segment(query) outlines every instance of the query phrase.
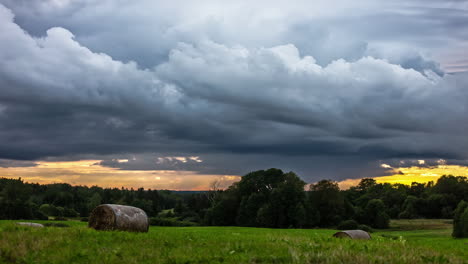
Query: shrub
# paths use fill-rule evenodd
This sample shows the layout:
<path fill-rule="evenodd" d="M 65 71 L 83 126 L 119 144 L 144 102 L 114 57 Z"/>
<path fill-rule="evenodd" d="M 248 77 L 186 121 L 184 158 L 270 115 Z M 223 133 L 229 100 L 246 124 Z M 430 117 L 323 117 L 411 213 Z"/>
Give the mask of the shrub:
<path fill-rule="evenodd" d="M 54 217 L 54 220 L 57 221 L 66 221 L 67 219 L 66 218 L 61 216 Z"/>
<path fill-rule="evenodd" d="M 357 229 L 358 227 L 358 223 L 354 220 L 347 220 L 340 222 L 340 223 L 337 227 L 338 230 L 348 230 Z"/>
<path fill-rule="evenodd" d="M 196 223 L 200 223 L 200 221 L 201 221 L 199 216 L 197 215 L 198 216 L 185 217 L 181 219 L 184 221 L 192 222 Z"/>
<path fill-rule="evenodd" d="M 174 211 L 173 213 L 173 209 L 167 209 L 169 210 L 164 210 L 158 213 L 156 217 L 165 218 L 174 218 L 175 216 Z"/>
<path fill-rule="evenodd" d="M 400 213 L 399 212 L 398 218 L 401 219 L 413 219 L 417 216 L 415 216 L 408 211 L 404 211 Z"/>
<path fill-rule="evenodd" d="M 79 220 L 82 222 L 88 222 L 89 220 L 89 218 L 87 217 L 83 217 Z"/>
<path fill-rule="evenodd" d="M 358 225 L 357 229 L 358 229 L 371 233 L 373 232 L 373 230 L 370 226 L 362 224 L 360 225 Z"/>
<path fill-rule="evenodd" d="M 34 219 L 43 220 L 48 220 L 48 216 L 46 215 L 42 212 L 38 210 L 34 212 Z"/>
<path fill-rule="evenodd" d="M 66 210 L 62 207 L 58 206 L 57 208 L 56 206 L 57 214 L 53 216 L 61 217 L 64 217 L 64 210 Z"/>
<path fill-rule="evenodd" d="M 68 217 L 78 217 L 79 215 L 79 213 L 73 209 L 69 208 L 64 208 L 63 215 L 63 216 Z"/>
<path fill-rule="evenodd" d="M 374 223 L 375 228 L 383 228 L 381 229 L 387 228 L 389 227 L 390 219 L 388 215 L 384 212 L 379 212 L 377 215 L 377 216 Z"/>
<path fill-rule="evenodd" d="M 39 211 L 43 213 L 44 215 L 49 216 L 55 216 L 59 215 L 59 212 L 55 206 L 50 204 L 43 204 L 39 207 Z"/>
<path fill-rule="evenodd" d="M 453 230 L 452 236 L 457 238 L 461 238 L 468 237 L 468 203 L 462 200 L 458 205 L 454 213 Z"/>
<path fill-rule="evenodd" d="M 464 212 L 461 217 L 459 223 L 462 223 L 462 233 L 463 237 L 467 238 L 468 236 L 468 206 L 464 211 Z"/>
<path fill-rule="evenodd" d="M 453 218 L 454 216 L 454 211 L 452 207 L 448 206 L 441 208 L 441 214 L 442 218 L 448 219 L 449 218 Z"/>
<path fill-rule="evenodd" d="M 167 217 L 175 217 L 175 215 L 173 211 L 171 210 L 170 210 L 164 215 Z"/>

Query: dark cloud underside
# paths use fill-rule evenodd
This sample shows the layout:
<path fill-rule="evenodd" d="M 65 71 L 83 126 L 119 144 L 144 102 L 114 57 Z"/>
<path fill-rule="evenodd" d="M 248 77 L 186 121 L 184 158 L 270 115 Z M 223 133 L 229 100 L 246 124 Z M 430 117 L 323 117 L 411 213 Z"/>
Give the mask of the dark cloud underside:
<path fill-rule="evenodd" d="M 433 1 L 424 8 L 416 8 L 421 2 L 384 4 L 378 13 L 372 12 L 380 5 L 370 2 L 334 10 L 324 1 L 313 6 L 298 0 L 297 7 L 285 6 L 268 7 L 258 14 L 243 12 L 246 3 L 230 4 L 230 12 L 218 4 L 178 7 L 171 3 L 145 1 L 147 8 L 132 1 L 122 1 L 119 6 L 111 1 L 0 1 L 0 152 L 0 159 L 9 160 L 0 163 L 0 168 L 18 160 L 18 166 L 34 165 L 34 160 L 91 157 L 104 160 L 101 165 L 129 170 L 188 170 L 208 174 L 241 174 L 264 167 L 278 167 L 297 171 L 307 179 L 330 178 L 340 179 L 386 173 L 378 164 L 383 160 L 418 159 L 450 159 L 461 163 L 468 158 L 468 107 L 467 73 L 449 74 L 443 68 L 462 71 L 467 59 L 462 57 L 439 62 L 428 55 L 446 52 L 442 48 L 462 47 L 468 42 L 466 5 L 453 1 L 444 3 Z M 200 157 L 183 161 L 170 157 Z M 262 4 L 251 5 L 253 10 L 261 10 Z M 348 8 L 355 8 L 355 13 L 350 13 Z M 129 159 L 123 164 L 117 159 Z"/>

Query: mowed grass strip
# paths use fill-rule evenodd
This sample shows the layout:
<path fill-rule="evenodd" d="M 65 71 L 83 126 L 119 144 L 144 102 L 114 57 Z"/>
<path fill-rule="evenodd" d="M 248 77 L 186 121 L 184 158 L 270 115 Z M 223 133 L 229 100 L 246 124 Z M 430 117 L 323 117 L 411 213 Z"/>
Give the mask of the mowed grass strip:
<path fill-rule="evenodd" d="M 0 221 L 0 261 L 4 263 L 468 263 L 466 252 L 468 239 L 452 239 L 447 229 L 417 231 L 392 231 L 373 233 L 373 240 L 361 241 L 332 238 L 334 230 L 318 229 L 301 230 L 297 229 L 277 229 L 226 227 L 150 227 L 149 233 L 107 232 L 97 231 L 87 228 L 85 223 L 67 221 L 70 227 L 66 228 L 55 227 L 37 228 L 24 227 L 15 225 L 13 221 Z M 439 249 L 437 245 L 443 245 Z"/>

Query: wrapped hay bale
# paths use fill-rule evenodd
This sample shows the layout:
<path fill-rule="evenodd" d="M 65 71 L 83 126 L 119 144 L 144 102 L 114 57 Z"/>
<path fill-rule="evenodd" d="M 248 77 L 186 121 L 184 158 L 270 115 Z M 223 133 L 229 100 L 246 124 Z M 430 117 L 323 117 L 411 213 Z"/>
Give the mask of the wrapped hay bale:
<path fill-rule="evenodd" d="M 44 225 L 38 223 L 26 222 L 18 222 L 15 224 L 23 226 L 35 227 L 40 228 L 44 227 Z"/>
<path fill-rule="evenodd" d="M 344 230 L 346 231 L 341 231 L 334 234 L 333 237 L 342 238 L 360 239 L 367 240 L 371 239 L 371 237 L 369 233 L 365 231 L 361 230 Z"/>
<path fill-rule="evenodd" d="M 119 205 L 115 204 L 104 204 L 96 207 L 91 213 L 89 219 L 88 226 L 97 230 L 118 230 L 122 231 L 143 232 L 148 232 L 149 226 L 149 222 L 148 218 L 146 214 L 142 209 L 130 206 Z"/>

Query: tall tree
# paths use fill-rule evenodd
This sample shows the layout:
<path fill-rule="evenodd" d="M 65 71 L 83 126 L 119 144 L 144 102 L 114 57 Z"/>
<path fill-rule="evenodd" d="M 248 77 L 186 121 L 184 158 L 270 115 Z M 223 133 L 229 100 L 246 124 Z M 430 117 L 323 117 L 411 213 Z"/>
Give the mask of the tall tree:
<path fill-rule="evenodd" d="M 322 180 L 317 183 L 310 185 L 309 198 L 309 203 L 310 205 L 309 210 L 317 210 L 320 216 L 319 225 L 322 226 L 330 226 L 338 224 L 345 216 L 346 213 L 345 208 L 345 202 L 344 197 L 339 188 L 337 182 L 330 180 Z"/>
<path fill-rule="evenodd" d="M 367 216 L 367 220 L 366 224 L 370 225 L 371 227 L 378 228 L 388 228 L 390 219 L 388 215 L 385 212 L 385 206 L 382 200 L 378 199 L 374 199 L 370 201 L 369 202 L 365 209 L 365 215 Z"/>

